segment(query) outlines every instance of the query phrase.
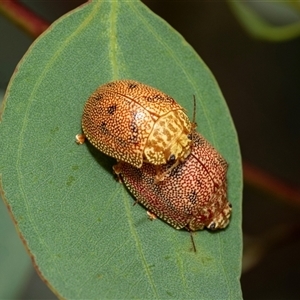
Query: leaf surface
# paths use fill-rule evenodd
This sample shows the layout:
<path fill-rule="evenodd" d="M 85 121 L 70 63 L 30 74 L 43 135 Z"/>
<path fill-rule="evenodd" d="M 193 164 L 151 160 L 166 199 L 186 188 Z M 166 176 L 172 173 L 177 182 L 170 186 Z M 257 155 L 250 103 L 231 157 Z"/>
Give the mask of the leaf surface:
<path fill-rule="evenodd" d="M 30 259 L 26 253 L 21 241 L 18 237 L 11 218 L 10 219 L 9 213 L 0 195 L 0 267 L 0 299 L 14 299 L 18 297 L 28 280 L 28 276 L 30 276 L 33 269 L 31 265 Z M 2 90 L 0 90 L 0 105 L 4 95 Z"/>

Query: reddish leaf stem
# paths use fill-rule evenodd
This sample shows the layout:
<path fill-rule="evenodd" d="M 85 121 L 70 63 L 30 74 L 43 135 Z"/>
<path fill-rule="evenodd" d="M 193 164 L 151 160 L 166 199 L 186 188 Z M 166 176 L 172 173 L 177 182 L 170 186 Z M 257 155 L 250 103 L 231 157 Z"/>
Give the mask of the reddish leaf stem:
<path fill-rule="evenodd" d="M 248 163 L 243 160 L 243 165 L 244 179 L 245 183 L 251 185 L 264 191 L 280 199 L 288 202 L 294 205 L 300 205 L 300 190 L 297 188 L 290 185 L 275 177 L 261 169 Z"/>
<path fill-rule="evenodd" d="M 35 39 L 37 37 L 48 28 L 50 24 L 46 21 L 33 12 L 18 1 L 16 0 L 6 0 L 2 1 L 0 0 L 0 12 L 20 27 Z"/>

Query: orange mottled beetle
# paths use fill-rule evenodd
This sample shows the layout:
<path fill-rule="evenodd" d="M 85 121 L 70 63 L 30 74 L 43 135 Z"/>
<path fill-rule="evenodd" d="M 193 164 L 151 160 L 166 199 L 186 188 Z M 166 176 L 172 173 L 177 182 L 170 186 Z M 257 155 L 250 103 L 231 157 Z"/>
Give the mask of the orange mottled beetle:
<path fill-rule="evenodd" d="M 229 223 L 232 208 L 227 199 L 227 185 L 226 176 L 228 165 L 224 159 L 208 142 L 205 138 L 195 131 L 192 135 L 193 145 L 191 154 L 184 162 L 176 166 L 166 177 L 163 181 L 155 181 L 156 169 L 153 165 L 146 163 L 140 168 L 136 168 L 129 164 L 121 161 L 114 169 L 115 173 L 120 177 L 132 194 L 136 197 L 137 201 L 147 208 L 150 212 L 149 216 L 153 219 L 157 216 L 165 221 L 177 229 L 185 228 L 189 231 L 201 230 L 205 227 L 211 230 L 225 228 Z M 169 168 L 168 164 L 160 166 L 162 172 Z"/>
<path fill-rule="evenodd" d="M 119 161 L 126 162 L 138 168 L 142 166 L 143 162 L 147 162 L 155 165 L 161 165 L 171 161 L 178 163 L 185 160 L 191 152 L 191 135 L 195 126 L 190 121 L 183 109 L 173 98 L 154 88 L 132 80 L 119 80 L 102 85 L 90 96 L 85 105 L 82 120 L 82 125 L 83 133 L 91 143 L 98 149 L 108 155 L 115 158 Z M 77 135 L 78 143 L 82 143 L 82 136 Z"/>

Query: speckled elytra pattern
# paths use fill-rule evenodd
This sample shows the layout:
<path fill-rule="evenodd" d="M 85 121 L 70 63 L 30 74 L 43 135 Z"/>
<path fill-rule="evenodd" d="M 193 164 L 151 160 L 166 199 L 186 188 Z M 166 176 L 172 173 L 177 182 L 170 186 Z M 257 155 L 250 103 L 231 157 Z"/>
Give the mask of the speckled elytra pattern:
<path fill-rule="evenodd" d="M 185 228 L 190 231 L 202 230 L 205 227 L 212 230 L 226 227 L 229 223 L 231 212 L 231 205 L 227 199 L 227 185 L 226 181 L 227 163 L 217 151 L 198 133 L 193 133 L 193 144 L 192 151 L 187 159 L 172 170 L 163 181 L 156 182 L 155 178 L 158 167 L 160 172 L 164 172 L 171 166 L 165 165 L 157 167 L 150 164 L 144 164 L 141 169 L 136 168 L 129 164 L 122 162 L 118 163 L 114 168 L 115 172 L 120 176 L 128 188 L 135 197 L 139 203 L 141 203 L 153 214 L 164 220 L 177 229 Z"/>
<path fill-rule="evenodd" d="M 108 155 L 137 167 L 141 167 L 144 161 L 152 164 L 159 165 L 167 163 L 169 159 L 182 161 L 189 155 L 191 146 L 191 133 L 194 127 L 184 112 L 182 107 L 171 97 L 154 88 L 132 80 L 119 80 L 102 85 L 90 96 L 85 105 L 82 120 L 82 125 L 83 131 L 88 140 L 98 149 Z"/>

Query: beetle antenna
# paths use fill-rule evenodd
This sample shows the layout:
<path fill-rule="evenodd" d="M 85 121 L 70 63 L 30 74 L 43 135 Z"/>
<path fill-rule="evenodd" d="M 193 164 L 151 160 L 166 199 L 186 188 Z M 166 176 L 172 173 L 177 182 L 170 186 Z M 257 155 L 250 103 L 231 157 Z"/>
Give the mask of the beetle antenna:
<path fill-rule="evenodd" d="M 196 254 L 197 250 L 196 252 L 196 247 L 193 235 L 193 232 L 191 231 L 187 228 L 188 232 L 189 230 L 190 235 L 193 248 L 193 250 Z"/>
<path fill-rule="evenodd" d="M 190 232 L 191 239 L 193 247 L 194 252 L 196 253 L 197 252 L 196 249 L 195 240 L 194 242 L 193 234 L 194 233 Z"/>
<path fill-rule="evenodd" d="M 196 121 L 196 99 L 195 95 L 193 95 L 194 103 L 193 113 L 193 117 L 192 121 L 194 128 L 193 128 L 194 130 L 197 126 Z"/>

